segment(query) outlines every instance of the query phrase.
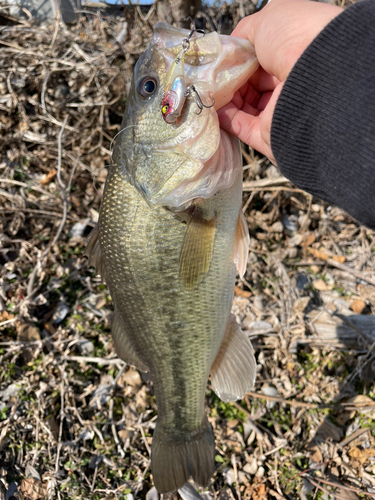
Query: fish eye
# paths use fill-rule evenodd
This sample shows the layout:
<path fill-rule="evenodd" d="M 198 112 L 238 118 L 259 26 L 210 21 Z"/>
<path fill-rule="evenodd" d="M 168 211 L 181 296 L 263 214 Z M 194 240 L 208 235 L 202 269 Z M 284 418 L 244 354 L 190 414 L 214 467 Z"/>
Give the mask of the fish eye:
<path fill-rule="evenodd" d="M 155 78 L 148 76 L 142 79 L 139 83 L 137 89 L 140 96 L 144 99 L 148 99 L 152 97 L 155 92 L 157 88 L 157 83 Z"/>

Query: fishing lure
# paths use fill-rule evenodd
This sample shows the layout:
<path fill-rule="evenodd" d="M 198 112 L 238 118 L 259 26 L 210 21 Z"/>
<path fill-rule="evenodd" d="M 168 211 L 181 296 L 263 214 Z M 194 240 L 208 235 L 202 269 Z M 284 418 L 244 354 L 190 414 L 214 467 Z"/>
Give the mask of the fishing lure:
<path fill-rule="evenodd" d="M 199 110 L 197 114 L 200 114 L 204 108 L 210 108 L 214 106 L 214 99 L 211 95 L 212 105 L 205 105 L 202 100 L 197 90 L 194 85 L 186 86 L 184 63 L 185 54 L 190 47 L 190 39 L 197 30 L 193 28 L 187 38 L 184 38 L 182 42 L 182 49 L 173 62 L 166 78 L 163 97 L 161 107 L 163 118 L 165 122 L 171 124 L 176 122 L 181 115 L 185 102 L 188 97 L 194 96 L 195 98 L 196 104 Z"/>

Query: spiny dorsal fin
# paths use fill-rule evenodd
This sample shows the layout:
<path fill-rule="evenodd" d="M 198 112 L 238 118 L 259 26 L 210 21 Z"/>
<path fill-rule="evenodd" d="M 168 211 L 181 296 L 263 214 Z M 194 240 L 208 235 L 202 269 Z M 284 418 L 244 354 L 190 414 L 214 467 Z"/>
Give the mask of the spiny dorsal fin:
<path fill-rule="evenodd" d="M 241 208 L 240 210 L 237 222 L 235 242 L 235 247 L 234 260 L 240 277 L 242 278 L 246 272 L 247 262 L 249 250 L 250 239 L 247 222 Z"/>
<path fill-rule="evenodd" d="M 235 318 L 231 313 L 226 332 L 218 354 L 211 368 L 211 380 L 212 386 L 216 394 L 225 402 L 234 401 L 240 399 L 254 386 L 256 375 L 256 364 L 252 344 L 240 327 L 236 322 Z"/>
<path fill-rule="evenodd" d="M 112 336 L 114 343 L 116 352 L 120 358 L 128 364 L 135 366 L 139 370 L 145 372 L 149 371 L 149 370 L 146 364 L 140 360 L 133 347 L 131 340 L 128 335 L 125 327 L 119 316 L 115 311 L 113 319 L 112 330 Z"/>
<path fill-rule="evenodd" d="M 216 221 L 214 216 L 210 221 L 203 218 L 198 209 L 195 209 L 188 224 L 183 243 L 180 255 L 180 279 L 186 289 L 193 289 L 202 282 L 210 267 L 213 251 L 214 242 L 216 227 Z"/>
<path fill-rule="evenodd" d="M 92 231 L 89 236 L 87 241 L 87 245 L 85 250 L 84 255 L 88 257 L 88 266 L 93 266 L 95 269 L 97 274 L 101 276 L 103 281 L 105 280 L 105 271 L 103 258 L 102 251 L 100 244 L 99 233 L 99 228 L 97 224 Z"/>

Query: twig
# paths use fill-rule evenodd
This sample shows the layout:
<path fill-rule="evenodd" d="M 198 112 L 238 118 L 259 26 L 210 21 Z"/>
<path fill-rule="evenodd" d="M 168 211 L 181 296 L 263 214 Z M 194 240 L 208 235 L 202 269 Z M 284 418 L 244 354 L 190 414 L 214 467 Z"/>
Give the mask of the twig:
<path fill-rule="evenodd" d="M 12 318 L 7 320 L 0 323 L 0 327 L 2 327 L 10 323 L 12 323 L 18 320 L 17 319 L 16 317 L 14 318 Z"/>
<path fill-rule="evenodd" d="M 341 409 L 360 410 L 370 408 L 375 408 L 375 402 L 372 404 L 355 403 L 351 402 L 351 403 L 330 404 L 326 404 L 306 403 L 301 401 L 289 400 L 283 398 L 261 394 L 253 392 L 247 392 L 248 396 L 258 399 L 263 399 L 271 401 L 275 401 L 282 404 L 285 404 L 296 407 L 300 407 L 312 409 Z M 236 402 L 232 402 L 236 407 L 245 413 L 247 412 L 241 405 Z M 249 414 L 249 418 L 252 418 L 250 412 Z"/>
<path fill-rule="evenodd" d="M 124 362 L 119 358 L 107 359 L 98 358 L 94 357 L 76 356 L 65 356 L 61 359 L 63 359 L 67 361 L 75 361 L 85 363 L 96 363 L 100 365 L 109 365 L 114 364 L 120 366 L 122 366 Z"/>
<path fill-rule="evenodd" d="M 316 476 L 315 475 L 313 479 L 317 481 L 339 489 L 343 489 L 348 491 L 352 491 L 360 495 L 364 495 L 369 497 L 371 498 L 375 498 L 375 494 L 367 492 L 357 488 L 346 486 L 341 484 L 328 481 Z M 310 475 L 306 475 L 306 478 L 313 484 L 314 484 Z M 335 493 L 336 498 L 337 497 L 337 493 Z M 332 491 L 328 493 L 332 494 Z"/>

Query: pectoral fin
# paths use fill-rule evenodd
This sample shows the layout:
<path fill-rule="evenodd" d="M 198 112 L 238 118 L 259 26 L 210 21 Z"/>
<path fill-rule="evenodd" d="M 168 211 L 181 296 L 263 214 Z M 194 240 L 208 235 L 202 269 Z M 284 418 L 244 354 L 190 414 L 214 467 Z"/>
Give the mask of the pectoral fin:
<path fill-rule="evenodd" d="M 101 276 L 103 281 L 105 280 L 105 272 L 101 246 L 100 247 L 99 232 L 99 228 L 97 224 L 90 234 L 87 241 L 87 245 L 85 250 L 84 255 L 88 257 L 88 266 L 93 266 L 95 269 L 97 274 Z"/>
<path fill-rule="evenodd" d="M 149 370 L 146 364 L 140 360 L 132 345 L 131 341 L 128 336 L 124 325 L 119 316 L 115 311 L 113 320 L 112 329 L 112 336 L 114 343 L 116 352 L 120 358 L 128 364 L 135 366 L 139 370 L 145 372 L 149 371 Z"/>
<path fill-rule="evenodd" d="M 243 277 L 246 271 L 247 262 L 249 250 L 250 238 L 247 223 L 241 208 L 240 210 L 237 222 L 235 244 L 235 249 L 234 260 L 236 264 L 236 267 L 241 278 Z"/>
<path fill-rule="evenodd" d="M 198 284 L 202 282 L 210 267 L 213 252 L 214 240 L 216 228 L 216 221 L 214 217 L 210 220 L 204 219 L 200 213 L 199 210 L 195 209 L 188 224 L 183 243 L 180 255 L 180 279 L 186 289 L 194 289 Z"/>
<path fill-rule="evenodd" d="M 234 401 L 240 399 L 254 386 L 256 375 L 256 363 L 252 345 L 250 341 L 237 323 L 234 316 L 230 315 L 226 333 L 218 354 L 211 368 L 211 381 L 213 389 L 220 399 L 225 402 Z"/>

